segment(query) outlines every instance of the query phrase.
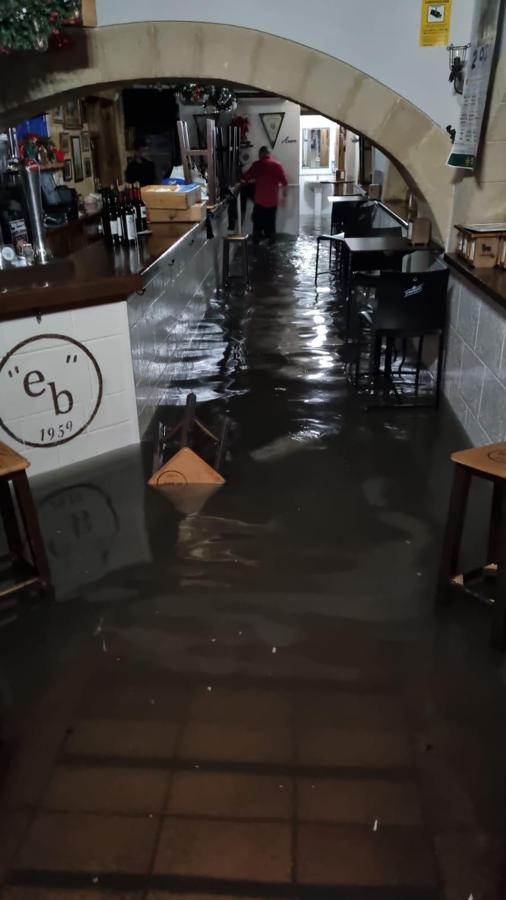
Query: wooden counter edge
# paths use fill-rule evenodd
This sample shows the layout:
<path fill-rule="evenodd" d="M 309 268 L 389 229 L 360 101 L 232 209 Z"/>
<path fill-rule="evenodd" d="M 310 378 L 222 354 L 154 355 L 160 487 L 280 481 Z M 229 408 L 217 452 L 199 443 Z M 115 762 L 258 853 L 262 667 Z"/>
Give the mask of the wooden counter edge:
<path fill-rule="evenodd" d="M 4 295 L 0 294 L 0 321 L 31 316 L 43 315 L 64 310 L 71 310 L 126 300 L 130 294 L 143 288 L 143 274 L 138 274 L 99 279 L 92 283 L 65 283 L 44 288 L 32 288 L 27 290 L 11 291 Z"/>

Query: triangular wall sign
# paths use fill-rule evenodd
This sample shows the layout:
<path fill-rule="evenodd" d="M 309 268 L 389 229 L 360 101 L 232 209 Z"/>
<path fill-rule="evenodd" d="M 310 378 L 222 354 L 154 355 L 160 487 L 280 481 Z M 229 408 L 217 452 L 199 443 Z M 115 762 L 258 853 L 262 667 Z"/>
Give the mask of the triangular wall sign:
<path fill-rule="evenodd" d="M 275 147 L 283 122 L 285 116 L 285 112 L 279 112 L 277 113 L 260 113 L 259 115 L 261 119 L 263 127 L 269 141 L 271 148 Z"/>

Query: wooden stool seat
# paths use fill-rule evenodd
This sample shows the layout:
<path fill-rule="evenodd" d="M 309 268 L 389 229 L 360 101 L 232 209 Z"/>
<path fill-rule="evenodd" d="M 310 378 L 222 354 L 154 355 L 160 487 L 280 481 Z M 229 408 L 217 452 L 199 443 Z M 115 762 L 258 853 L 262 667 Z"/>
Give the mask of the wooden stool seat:
<path fill-rule="evenodd" d="M 0 441 L 0 514 L 4 525 L 9 553 L 8 559 L 14 571 L 15 580 L 4 587 L 0 581 L 0 599 L 28 587 L 52 593 L 51 576 L 37 514 L 26 472 L 30 464 L 28 460 Z M 21 519 L 26 540 L 29 546 L 31 561 L 26 559 L 24 553 L 24 541 L 21 533 L 19 519 Z"/>
<path fill-rule="evenodd" d="M 248 248 L 247 244 L 249 236 L 248 234 L 231 234 L 225 236 L 223 240 L 223 286 L 227 288 L 232 280 L 243 282 L 246 289 L 250 288 L 249 271 Z M 234 244 L 238 245 L 241 261 L 241 273 L 235 277 L 230 274 L 231 263 L 230 256 L 230 249 Z"/>
<path fill-rule="evenodd" d="M 15 472 L 22 471 L 28 468 L 30 463 L 22 456 L 0 441 L 0 477 L 8 476 Z"/>
<path fill-rule="evenodd" d="M 488 477 L 492 479 L 506 479 L 506 442 L 488 445 L 457 452 L 451 455 L 452 462 L 466 467 L 474 471 L 482 477 Z"/>
<path fill-rule="evenodd" d="M 481 595 L 472 590 L 471 583 L 481 576 L 495 579 L 494 591 L 489 590 L 487 594 L 493 593 L 492 644 L 500 649 L 505 649 L 506 645 L 506 442 L 502 442 L 453 453 L 451 459 L 455 466 L 453 483 L 440 566 L 437 593 L 437 603 L 444 605 L 450 601 L 454 592 L 460 590 L 482 599 Z M 459 555 L 470 484 L 474 476 L 493 483 L 493 490 L 488 542 L 487 561 L 479 568 L 467 573 L 459 572 Z"/>

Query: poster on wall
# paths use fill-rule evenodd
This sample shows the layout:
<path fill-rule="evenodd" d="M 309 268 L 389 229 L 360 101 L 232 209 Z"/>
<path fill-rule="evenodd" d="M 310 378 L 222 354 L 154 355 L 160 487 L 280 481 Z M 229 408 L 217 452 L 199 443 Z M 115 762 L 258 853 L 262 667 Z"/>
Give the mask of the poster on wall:
<path fill-rule="evenodd" d="M 455 141 L 447 163 L 448 166 L 473 170 L 476 165 L 489 87 L 497 35 L 497 27 L 500 4 L 500 0 L 476 0 L 472 28 L 470 49 L 467 63 L 460 120 Z"/>
<path fill-rule="evenodd" d="M 260 117 L 265 132 L 269 141 L 271 149 L 275 147 L 283 122 L 285 116 L 285 112 L 280 112 L 276 113 L 259 113 Z"/>
<path fill-rule="evenodd" d="M 452 0 L 441 0 L 435 3 L 430 0 L 422 0 L 420 36 L 420 46 L 424 47 L 447 46 L 449 42 L 449 36 L 451 20 L 452 4 Z"/>

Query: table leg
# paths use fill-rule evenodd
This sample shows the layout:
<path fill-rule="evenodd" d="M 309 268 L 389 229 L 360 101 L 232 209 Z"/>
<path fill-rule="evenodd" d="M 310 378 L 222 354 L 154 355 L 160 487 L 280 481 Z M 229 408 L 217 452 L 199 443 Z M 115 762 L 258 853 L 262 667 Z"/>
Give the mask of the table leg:
<path fill-rule="evenodd" d="M 437 586 L 436 601 L 440 606 L 449 603 L 449 590 L 451 579 L 458 573 L 457 569 L 459 560 L 460 549 L 471 476 L 470 470 L 463 466 L 456 465 L 454 475 L 444 539 Z"/>
<path fill-rule="evenodd" d="M 500 516 L 500 521 L 495 521 L 496 529 L 494 538 L 497 542 L 495 549 L 497 556 L 497 592 L 493 610 L 492 631 L 492 645 L 498 649 L 502 650 L 506 649 L 506 511 L 505 492 L 506 488 L 502 485 L 494 485 L 493 515 Z"/>

